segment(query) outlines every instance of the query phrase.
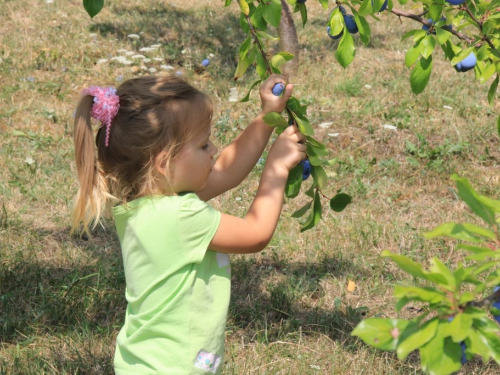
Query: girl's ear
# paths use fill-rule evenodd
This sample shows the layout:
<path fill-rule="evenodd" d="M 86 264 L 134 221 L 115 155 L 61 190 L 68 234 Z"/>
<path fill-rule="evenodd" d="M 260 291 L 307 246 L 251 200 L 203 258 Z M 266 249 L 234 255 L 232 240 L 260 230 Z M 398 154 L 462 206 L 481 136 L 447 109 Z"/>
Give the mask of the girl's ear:
<path fill-rule="evenodd" d="M 167 177 L 169 173 L 168 168 L 168 160 L 167 153 L 165 152 L 161 152 L 161 153 L 157 155 L 154 161 L 154 168 L 156 172 L 165 177 Z"/>

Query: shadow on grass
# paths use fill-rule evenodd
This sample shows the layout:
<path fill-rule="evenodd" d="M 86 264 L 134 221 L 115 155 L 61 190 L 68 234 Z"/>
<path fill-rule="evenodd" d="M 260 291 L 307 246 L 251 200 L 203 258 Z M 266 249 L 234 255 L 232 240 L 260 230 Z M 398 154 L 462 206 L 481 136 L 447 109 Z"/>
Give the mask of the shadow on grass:
<path fill-rule="evenodd" d="M 0 247 L 0 289 L 0 342 L 22 348 L 22 353 L 12 361 L 0 360 L 0 373 L 15 373 L 20 369 L 33 368 L 33 374 L 47 372 L 54 366 L 64 372 L 86 374 L 111 374 L 115 335 L 123 323 L 126 302 L 124 297 L 125 281 L 119 244 L 111 224 L 95 231 L 92 240 L 70 238 L 67 230 L 54 231 L 29 229 L 25 224 L 19 222 L 8 236 L 21 234 L 33 238 L 28 246 L 14 250 Z M 340 342 L 354 342 L 346 339 L 354 326 L 363 316 L 365 310 L 345 305 L 319 309 L 313 305 L 327 294 L 320 281 L 326 277 L 367 273 L 349 261 L 337 256 L 326 257 L 317 263 L 299 263 L 289 259 L 279 259 L 274 255 L 259 262 L 250 257 L 235 258 L 232 265 L 233 279 L 232 299 L 227 330 L 236 330 L 247 340 L 268 343 L 299 331 L 303 334 L 321 333 Z M 70 258 L 50 262 L 50 249 L 45 248 L 44 241 L 45 236 L 57 240 L 62 249 L 78 248 L 88 255 L 87 259 Z M 48 256 L 37 256 L 41 252 L 47 252 Z"/>
<path fill-rule="evenodd" d="M 330 292 L 326 290 L 321 282 L 324 278 L 344 276 L 348 274 L 368 274 L 368 272 L 340 256 L 324 257 L 319 263 L 299 263 L 286 260 L 262 261 L 257 263 L 254 259 L 241 257 L 232 262 L 233 286 L 230 310 L 230 329 L 252 340 L 266 343 L 283 339 L 288 335 L 301 331 L 301 334 L 320 333 L 340 342 L 344 343 L 357 323 L 365 316 L 367 309 L 363 307 L 354 308 L 337 298 L 332 306 L 320 307 L 322 299 Z M 347 340 L 352 343 L 355 339 Z"/>
<path fill-rule="evenodd" d="M 120 40 L 130 40 L 136 50 L 155 44 L 160 43 L 168 63 L 175 63 L 181 66 L 191 63 L 193 58 L 195 63 L 200 63 L 210 52 L 216 55 L 214 59 L 219 68 L 216 73 L 222 75 L 225 79 L 232 78 L 237 62 L 237 53 L 240 44 L 245 38 L 243 31 L 241 31 L 238 17 L 223 8 L 216 12 L 207 8 L 199 8 L 195 10 L 180 9 L 174 6 L 163 3 L 158 3 L 153 6 L 144 5 L 131 7 L 116 5 L 112 8 L 112 12 L 120 17 L 113 23 L 107 22 L 91 24 L 90 31 L 99 33 L 104 36 L 113 36 Z M 127 36 L 131 34 L 140 34 L 140 38 L 133 41 Z M 181 52 L 186 49 L 190 51 L 186 55 Z M 119 18 L 123 15 L 124 22 Z"/>

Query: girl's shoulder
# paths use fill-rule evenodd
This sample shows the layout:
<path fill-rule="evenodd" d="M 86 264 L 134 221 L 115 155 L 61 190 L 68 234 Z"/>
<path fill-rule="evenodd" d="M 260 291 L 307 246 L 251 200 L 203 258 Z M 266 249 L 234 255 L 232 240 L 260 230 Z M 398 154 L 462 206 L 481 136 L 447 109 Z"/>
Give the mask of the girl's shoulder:
<path fill-rule="evenodd" d="M 205 208 L 208 204 L 200 199 L 195 193 L 186 193 L 180 195 L 172 196 L 154 195 L 141 197 L 126 203 L 113 207 L 112 212 L 114 216 L 128 215 L 139 211 L 157 208 L 160 207 L 165 209 L 174 210 L 174 211 L 187 209 L 187 211 Z"/>

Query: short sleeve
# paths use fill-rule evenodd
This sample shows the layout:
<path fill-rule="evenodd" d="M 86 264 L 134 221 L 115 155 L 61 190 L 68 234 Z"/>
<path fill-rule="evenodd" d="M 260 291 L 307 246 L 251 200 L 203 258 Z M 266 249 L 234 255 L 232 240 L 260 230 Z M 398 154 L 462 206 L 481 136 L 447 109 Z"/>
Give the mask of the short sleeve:
<path fill-rule="evenodd" d="M 207 203 L 203 201 L 195 194 L 191 193 L 185 195 L 179 208 L 179 214 L 177 222 L 180 242 L 183 250 L 186 251 L 189 261 L 193 263 L 200 263 L 203 259 L 210 243 L 218 228 L 221 218 L 221 214 Z"/>

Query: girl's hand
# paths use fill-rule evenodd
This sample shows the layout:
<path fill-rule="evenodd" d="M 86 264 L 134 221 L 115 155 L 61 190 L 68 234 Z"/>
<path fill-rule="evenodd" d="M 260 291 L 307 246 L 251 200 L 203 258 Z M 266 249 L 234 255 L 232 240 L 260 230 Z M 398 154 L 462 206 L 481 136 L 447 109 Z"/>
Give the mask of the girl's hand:
<path fill-rule="evenodd" d="M 293 87 L 290 83 L 286 86 L 282 96 L 275 96 L 272 92 L 273 87 L 278 83 L 286 84 L 286 80 L 284 76 L 276 74 L 272 74 L 260 87 L 260 94 L 262 105 L 262 112 L 264 115 L 268 113 L 273 112 L 281 113 L 285 108 L 286 102 L 291 97 Z"/>
<path fill-rule="evenodd" d="M 288 126 L 277 138 L 270 150 L 267 163 L 273 166 L 285 169 L 287 173 L 299 163 L 306 158 L 306 146 L 303 142 L 305 141 L 305 137 L 299 130 L 297 126 L 293 125 L 294 126 Z"/>

